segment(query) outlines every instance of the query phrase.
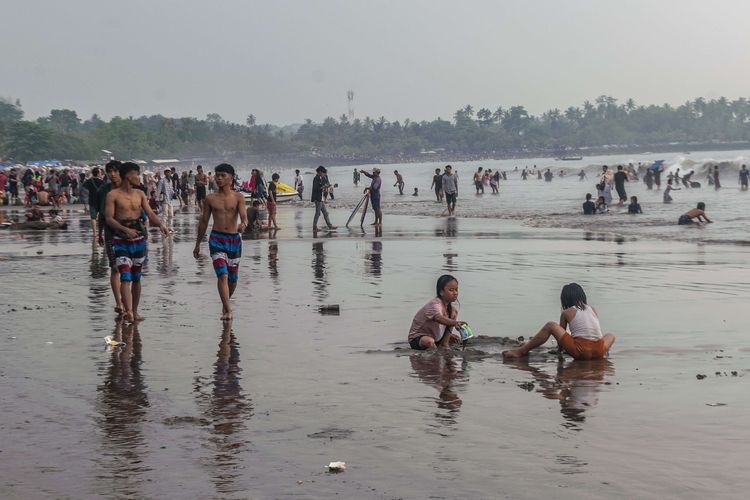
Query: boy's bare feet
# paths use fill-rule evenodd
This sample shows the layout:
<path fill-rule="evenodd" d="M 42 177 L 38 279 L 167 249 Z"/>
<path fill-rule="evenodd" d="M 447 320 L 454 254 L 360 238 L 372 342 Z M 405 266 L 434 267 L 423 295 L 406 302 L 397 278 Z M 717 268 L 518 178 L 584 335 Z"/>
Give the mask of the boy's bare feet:
<path fill-rule="evenodd" d="M 124 311 L 121 306 L 116 306 L 115 305 L 114 310 L 118 318 L 122 316 L 124 312 Z"/>
<path fill-rule="evenodd" d="M 134 318 L 133 313 L 128 311 L 124 311 L 121 318 L 124 322 L 129 323 L 133 323 L 135 322 Z"/>
<path fill-rule="evenodd" d="M 145 318 L 139 314 L 137 313 L 133 313 L 134 321 L 137 322 L 143 321 Z"/>
<path fill-rule="evenodd" d="M 503 358 L 508 359 L 517 359 L 525 356 L 527 354 L 525 354 L 518 348 L 516 349 L 509 350 L 507 351 L 503 351 L 502 354 Z"/>

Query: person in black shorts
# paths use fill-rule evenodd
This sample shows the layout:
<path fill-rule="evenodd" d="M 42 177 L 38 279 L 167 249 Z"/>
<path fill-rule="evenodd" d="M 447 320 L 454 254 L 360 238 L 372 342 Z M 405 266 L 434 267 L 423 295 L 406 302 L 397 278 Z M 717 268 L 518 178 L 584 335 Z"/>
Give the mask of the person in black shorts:
<path fill-rule="evenodd" d="M 627 200 L 627 195 L 625 189 L 624 183 L 629 181 L 627 175 L 623 170 L 623 166 L 619 165 L 617 168 L 617 172 L 614 174 L 614 181 L 616 190 L 618 194 L 619 200 L 619 205 L 623 205 Z"/>
<path fill-rule="evenodd" d="M 197 173 L 195 177 L 196 195 L 196 204 L 198 205 L 199 209 L 203 210 L 207 194 L 208 176 L 203 172 L 203 168 L 200 164 L 197 167 Z"/>
<path fill-rule="evenodd" d="M 443 202 L 443 197 L 442 176 L 440 168 L 436 168 L 435 171 L 435 176 L 434 174 L 431 188 L 434 188 L 436 198 L 438 202 Z"/>
<path fill-rule="evenodd" d="M 120 186 L 121 182 L 119 171 L 120 162 L 116 160 L 112 160 L 106 164 L 105 169 L 108 181 L 100 187 L 96 195 L 98 216 L 97 227 L 99 244 L 104 247 L 108 259 L 108 263 L 111 271 L 110 276 L 110 282 L 112 291 L 115 301 L 115 311 L 119 317 L 124 311 L 121 296 L 121 287 L 119 271 L 116 262 L 116 257 L 113 245 L 114 231 L 106 224 L 105 215 L 105 209 L 107 194 L 112 190 Z"/>

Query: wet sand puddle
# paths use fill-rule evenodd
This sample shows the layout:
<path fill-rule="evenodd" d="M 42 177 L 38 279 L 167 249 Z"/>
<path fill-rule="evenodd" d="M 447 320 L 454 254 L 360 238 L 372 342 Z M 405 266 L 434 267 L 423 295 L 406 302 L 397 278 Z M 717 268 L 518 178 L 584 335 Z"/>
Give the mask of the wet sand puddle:
<path fill-rule="evenodd" d="M 441 221 L 392 215 L 381 239 L 369 230 L 340 231 L 315 240 L 307 230 L 309 214 L 287 207 L 280 211 L 278 239 L 245 240 L 233 324 L 222 326 L 210 259 L 192 259 L 195 215 L 182 213 L 172 242 L 153 235 L 143 289 L 143 322 L 133 327 L 113 322 L 106 258 L 88 248 L 85 219 L 74 219 L 68 232 L 0 235 L 0 259 L 5 283 L 0 294 L 3 328 L 0 338 L 0 403 L 3 407 L 0 486 L 3 498 L 75 497 L 288 498 L 537 498 L 550 495 L 563 498 L 704 498 L 708 493 L 730 499 L 743 496 L 747 442 L 743 428 L 750 405 L 745 391 L 750 357 L 743 314 L 750 278 L 742 247 L 589 237 L 582 231 L 526 228 L 507 221 L 489 232 L 481 220 Z M 558 319 L 560 286 L 574 280 L 582 284 L 602 319 L 602 327 L 618 334 L 611 358 L 600 362 L 559 360 L 553 341 L 524 361 L 503 362 L 501 352 L 535 333 L 545 321 Z M 450 271 L 460 279 L 460 314 L 480 336 L 462 351 L 424 353 L 410 351 L 404 341 L 413 313 L 431 297 L 438 274 Z M 339 459 L 348 463 L 345 474 L 327 474 L 324 466 Z M 106 349 L 104 335 L 125 342 L 125 347 Z M 320 306 L 339 305 L 338 314 L 320 314 Z"/>

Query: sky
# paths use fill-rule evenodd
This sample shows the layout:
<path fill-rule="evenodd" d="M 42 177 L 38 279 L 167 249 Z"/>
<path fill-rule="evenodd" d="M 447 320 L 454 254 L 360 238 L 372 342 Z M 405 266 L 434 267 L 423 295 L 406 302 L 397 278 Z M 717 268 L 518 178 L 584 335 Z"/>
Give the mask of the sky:
<path fill-rule="evenodd" d="M 386 117 L 390 120 L 450 118 L 455 110 L 470 103 L 474 108 L 521 105 L 534 114 L 553 108 L 565 109 L 604 94 L 645 104 L 679 104 L 696 97 L 750 97 L 750 3 L 745 0 L 517 0 L 397 0 L 275 0 L 271 1 L 233 0 L 130 0 L 126 2 L 99 0 L 3 0 L 0 4 L 4 40 L 0 45 L 0 97 L 20 99 L 27 119 L 47 115 L 50 109 L 75 109 L 82 118 L 153 115 L 202 117 L 216 112 L 226 120 L 243 123 L 250 113 L 260 122 L 281 125 L 341 116 L 347 112 L 347 90 L 354 90 L 354 116 Z"/>

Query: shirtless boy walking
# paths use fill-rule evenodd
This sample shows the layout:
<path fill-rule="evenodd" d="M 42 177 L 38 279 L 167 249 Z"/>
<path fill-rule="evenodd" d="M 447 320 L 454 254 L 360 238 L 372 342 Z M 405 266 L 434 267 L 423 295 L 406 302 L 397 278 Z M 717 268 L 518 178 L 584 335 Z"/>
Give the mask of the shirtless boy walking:
<path fill-rule="evenodd" d="M 116 263 L 120 276 L 120 289 L 124 319 L 127 323 L 145 319 L 137 313 L 141 291 L 141 270 L 147 256 L 146 231 L 140 213 L 145 212 L 152 224 L 160 229 L 163 235 L 168 235 L 168 230 L 153 212 L 143 191 L 137 188 L 141 183 L 139 166 L 132 162 L 125 162 L 118 167 L 121 180 L 121 185 L 107 194 L 105 209 L 106 223 L 113 232 L 112 246 L 116 257 Z"/>
<path fill-rule="evenodd" d="M 241 193 L 235 192 L 232 188 L 235 172 L 231 165 L 223 163 L 215 167 L 215 182 L 219 191 L 208 195 L 201 215 L 196 242 L 193 254 L 196 259 L 200 256 L 200 245 L 207 230 L 209 219 L 213 214 L 213 225 L 209 240 L 209 251 L 217 278 L 217 288 L 223 306 L 221 319 L 227 321 L 234 319 L 230 300 L 236 288 L 238 277 L 238 271 L 242 247 L 241 235 L 248 223 L 244 197 Z M 238 215 L 240 219 L 239 227 L 237 223 Z"/>

